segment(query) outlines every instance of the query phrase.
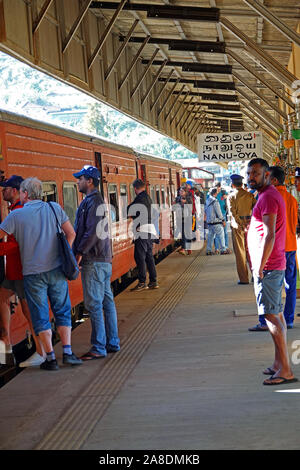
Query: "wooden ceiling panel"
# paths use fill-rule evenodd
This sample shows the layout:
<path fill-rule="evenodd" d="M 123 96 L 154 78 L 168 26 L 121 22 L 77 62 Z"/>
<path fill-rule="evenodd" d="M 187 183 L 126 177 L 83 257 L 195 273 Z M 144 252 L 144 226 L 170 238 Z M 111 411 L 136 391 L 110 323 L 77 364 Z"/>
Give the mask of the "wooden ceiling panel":
<path fill-rule="evenodd" d="M 285 73 L 292 49 L 292 41 L 242 0 L 208 0 L 197 2 L 190 0 L 144 0 L 91 2 L 88 12 L 81 12 L 87 0 L 31 0 L 1 0 L 0 5 L 1 49 L 15 56 L 20 57 L 40 69 L 52 74 L 110 104 L 123 108 L 126 102 L 126 112 L 160 132 L 174 136 L 185 146 L 195 151 L 197 131 L 214 128 L 212 123 L 200 127 L 192 120 L 189 126 L 192 132 L 180 132 L 180 122 L 174 129 L 174 121 L 179 108 L 190 112 L 192 106 L 185 99 L 185 94 L 202 103 L 209 97 L 226 105 L 229 96 L 246 103 L 245 93 L 262 113 L 268 113 L 273 120 L 279 119 L 275 111 L 279 99 L 275 93 L 283 94 L 286 86 L 292 82 L 293 76 Z M 263 5 L 295 32 L 300 19 L 300 5 L 298 0 L 279 0 L 264 0 Z M 232 74 L 218 73 L 208 67 L 204 71 L 185 71 L 178 63 L 182 63 L 232 66 Z M 146 16 L 151 6 L 160 7 L 172 7 L 171 13 L 164 18 Z M 201 21 L 200 11 L 195 6 L 208 9 L 207 13 L 218 12 L 219 22 Z M 253 43 L 251 47 L 240 38 L 242 34 Z M 74 28 L 74 32 L 64 51 L 63 45 Z M 137 22 L 130 38 L 126 38 L 134 23 Z M 237 90 L 226 90 L 233 82 Z M 142 102 L 143 96 L 149 91 L 149 98 Z M 274 122 L 270 125 L 269 132 L 274 133 Z M 157 61 L 149 65 L 144 61 L 153 59 Z M 219 46 L 220 52 L 208 52 Z M 186 12 L 194 18 L 185 19 Z M 256 51 L 256 59 L 253 58 L 253 46 Z M 204 112 L 208 108 L 202 104 L 201 108 Z M 266 122 L 261 120 L 262 127 L 266 127 Z M 249 122 L 249 116 L 244 115 L 244 119 Z M 176 50 L 178 42 L 182 50 Z M 202 51 L 204 46 L 208 47 L 207 51 Z M 162 66 L 163 59 L 167 64 Z M 169 40 L 177 40 L 172 44 Z"/>

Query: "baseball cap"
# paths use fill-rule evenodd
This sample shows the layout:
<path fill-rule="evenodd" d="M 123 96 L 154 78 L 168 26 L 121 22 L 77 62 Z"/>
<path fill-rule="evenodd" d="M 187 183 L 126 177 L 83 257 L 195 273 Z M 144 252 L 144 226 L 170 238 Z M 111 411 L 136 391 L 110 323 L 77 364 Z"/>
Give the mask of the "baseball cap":
<path fill-rule="evenodd" d="M 295 170 L 295 175 L 296 177 L 300 177 L 300 167 L 296 167 Z"/>
<path fill-rule="evenodd" d="M 73 174 L 73 175 L 75 178 L 79 178 L 82 176 L 86 176 L 89 178 L 94 178 L 100 180 L 100 173 L 98 169 L 96 167 L 88 165 L 86 165 L 78 172 Z"/>
<path fill-rule="evenodd" d="M 9 187 L 16 188 L 18 191 L 20 188 L 20 186 L 22 182 L 24 179 L 20 176 L 16 175 L 12 175 L 12 176 L 4 181 L 0 182 L 0 186 L 3 187 Z"/>

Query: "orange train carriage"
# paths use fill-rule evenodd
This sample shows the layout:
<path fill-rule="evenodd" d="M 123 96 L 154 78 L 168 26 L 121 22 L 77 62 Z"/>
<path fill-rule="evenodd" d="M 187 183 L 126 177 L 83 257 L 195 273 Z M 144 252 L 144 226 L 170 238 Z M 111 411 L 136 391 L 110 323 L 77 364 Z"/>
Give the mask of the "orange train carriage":
<path fill-rule="evenodd" d="M 52 200 L 60 203 L 74 224 L 76 210 L 83 197 L 78 191 L 76 181 L 72 174 L 87 164 L 95 166 L 101 171 L 100 189 L 106 203 L 111 204 L 116 209 L 110 215 L 110 228 L 112 235 L 113 263 L 112 282 L 119 283 L 123 279 L 130 276 L 135 268 L 132 239 L 128 235 L 128 228 L 130 221 L 127 217 L 126 208 L 135 196 L 132 183 L 137 176 L 146 182 L 147 190 L 153 201 L 161 206 L 162 212 L 171 218 L 170 206 L 180 185 L 181 165 L 168 160 L 137 152 L 128 147 L 116 144 L 93 136 L 62 128 L 8 112 L 0 111 L 0 168 L 6 177 L 16 173 L 24 178 L 35 176 L 43 182 L 44 201 Z M 12 317 L 11 332 L 13 346 L 22 342 L 28 337 L 28 325 L 18 305 Z M 80 278 L 69 283 L 73 315 L 77 314 L 83 299 L 81 282 Z M 159 244 L 154 245 L 154 254 L 159 254 L 174 245 L 172 223 L 169 238 L 161 240 Z M 7 203 L 1 199 L 1 221 L 7 214 Z"/>

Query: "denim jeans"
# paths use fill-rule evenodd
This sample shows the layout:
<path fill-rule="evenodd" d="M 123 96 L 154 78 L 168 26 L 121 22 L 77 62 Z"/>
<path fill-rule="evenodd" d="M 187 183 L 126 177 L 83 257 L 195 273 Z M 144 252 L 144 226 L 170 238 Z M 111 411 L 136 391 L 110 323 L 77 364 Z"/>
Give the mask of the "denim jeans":
<path fill-rule="evenodd" d="M 218 242 L 218 246 L 221 251 L 226 251 L 224 237 L 224 232 L 222 223 L 219 224 L 215 224 L 215 225 L 208 224 L 207 248 L 207 252 L 212 251 L 212 245 L 214 238 L 215 237 Z"/>
<path fill-rule="evenodd" d="M 92 329 L 91 336 L 91 347 L 90 351 L 96 354 L 107 355 L 106 346 L 112 346 L 118 349 L 120 343 L 118 335 L 117 316 L 113 293 L 112 293 L 110 280 L 112 272 L 112 267 L 111 263 L 99 262 L 83 262 L 82 267 L 81 276 L 82 280 L 84 300 L 85 307 L 90 315 L 91 325 Z"/>
<path fill-rule="evenodd" d="M 24 275 L 24 285 L 25 295 L 29 308 L 34 329 L 36 335 L 43 331 L 51 329 L 51 325 L 49 319 L 49 312 L 48 297 L 49 299 L 51 308 L 55 318 L 56 326 L 66 326 L 71 327 L 71 305 L 67 281 L 60 267 L 44 273 L 28 275 Z"/>
<path fill-rule="evenodd" d="M 225 247 L 227 250 L 228 246 L 228 235 L 227 226 L 227 222 L 226 221 L 226 225 L 224 228 L 223 226 L 224 234 L 224 241 Z M 219 241 L 216 236 L 215 240 L 215 249 L 218 250 L 220 249 L 219 242 Z"/>

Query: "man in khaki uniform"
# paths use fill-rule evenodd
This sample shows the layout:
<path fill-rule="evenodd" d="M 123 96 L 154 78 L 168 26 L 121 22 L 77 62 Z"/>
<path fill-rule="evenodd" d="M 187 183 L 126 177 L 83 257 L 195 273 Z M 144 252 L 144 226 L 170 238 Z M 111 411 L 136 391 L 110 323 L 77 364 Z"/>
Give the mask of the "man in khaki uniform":
<path fill-rule="evenodd" d="M 247 253 L 246 236 L 247 228 L 250 222 L 252 210 L 256 202 L 255 197 L 249 192 L 243 189 L 243 179 L 240 175 L 234 174 L 231 177 L 233 192 L 228 197 L 227 201 L 229 213 L 231 217 L 232 237 L 234 253 L 235 253 L 237 271 L 239 278 L 238 284 L 249 284 L 249 277 L 247 263 Z"/>

